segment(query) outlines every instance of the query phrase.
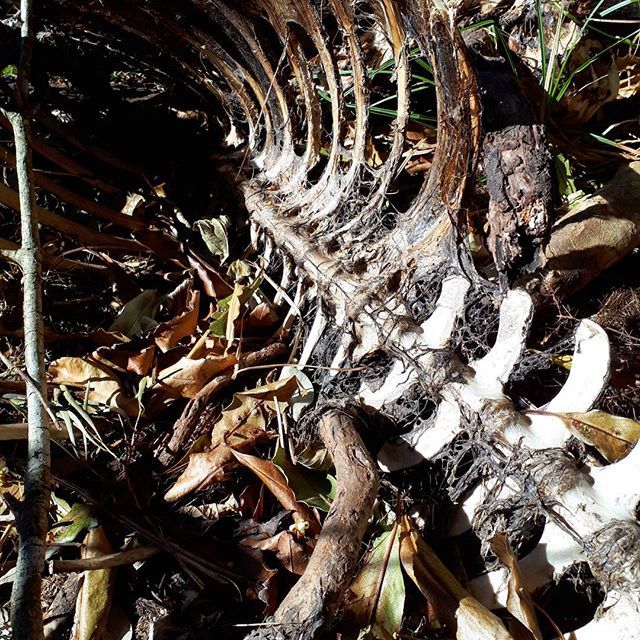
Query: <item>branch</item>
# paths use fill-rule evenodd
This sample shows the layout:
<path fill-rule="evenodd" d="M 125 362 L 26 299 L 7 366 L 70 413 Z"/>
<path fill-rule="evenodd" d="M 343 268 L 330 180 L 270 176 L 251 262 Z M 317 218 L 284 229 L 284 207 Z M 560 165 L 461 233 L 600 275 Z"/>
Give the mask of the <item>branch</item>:
<path fill-rule="evenodd" d="M 46 397 L 46 386 L 42 313 L 41 258 L 30 145 L 29 80 L 34 37 L 33 32 L 32 0 L 21 0 L 21 45 L 16 92 L 17 111 L 5 112 L 14 131 L 21 224 L 21 247 L 16 257 L 23 273 L 23 317 L 25 341 L 25 362 L 27 375 L 34 383 L 26 388 L 29 431 L 28 458 L 24 481 L 24 497 L 15 510 L 16 526 L 19 536 L 19 548 L 16 575 L 11 598 L 11 612 L 13 637 L 37 640 L 44 637 L 41 597 L 41 576 L 44 568 L 45 538 L 48 528 L 47 514 L 50 501 L 50 449 L 48 416 L 41 399 Z"/>
<path fill-rule="evenodd" d="M 349 585 L 358 556 L 362 539 L 367 528 L 377 494 L 379 481 L 375 465 L 356 430 L 353 416 L 346 411 L 333 408 L 323 413 L 319 423 L 319 434 L 334 462 L 338 487 L 336 495 L 305 572 L 280 605 L 273 618 L 273 624 L 268 624 L 248 636 L 252 640 L 287 639 L 312 640 L 326 631 L 326 625 L 331 623 Z"/>

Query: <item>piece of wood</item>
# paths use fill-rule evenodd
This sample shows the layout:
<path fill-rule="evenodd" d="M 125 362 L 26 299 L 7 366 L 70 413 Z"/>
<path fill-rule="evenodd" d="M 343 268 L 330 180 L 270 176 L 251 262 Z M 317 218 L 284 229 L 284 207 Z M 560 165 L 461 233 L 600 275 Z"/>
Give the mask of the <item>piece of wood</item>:
<path fill-rule="evenodd" d="M 352 578 L 360 550 L 360 544 L 368 526 L 377 494 L 379 482 L 376 466 L 357 432 L 356 418 L 349 410 L 332 407 L 324 411 L 319 417 L 318 434 L 335 464 L 338 489 L 304 574 L 286 596 L 278 608 L 271 622 L 248 636 L 251 640 L 295 639 L 300 640 L 311 640 L 318 637 L 332 621 Z"/>

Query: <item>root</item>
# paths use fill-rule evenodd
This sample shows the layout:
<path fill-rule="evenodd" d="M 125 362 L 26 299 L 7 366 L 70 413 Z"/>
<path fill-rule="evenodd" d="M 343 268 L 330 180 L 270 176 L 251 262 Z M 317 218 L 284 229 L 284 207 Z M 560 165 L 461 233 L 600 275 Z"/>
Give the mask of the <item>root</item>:
<path fill-rule="evenodd" d="M 305 572 L 280 605 L 273 618 L 266 626 L 247 636 L 252 640 L 275 640 L 285 639 L 310 640 L 318 637 L 332 621 L 337 609 L 341 604 L 359 556 L 361 542 L 367 528 L 377 494 L 379 481 L 375 465 L 356 430 L 356 418 L 347 410 L 331 408 L 324 411 L 319 418 L 318 434 L 332 458 L 336 469 L 338 490 Z"/>

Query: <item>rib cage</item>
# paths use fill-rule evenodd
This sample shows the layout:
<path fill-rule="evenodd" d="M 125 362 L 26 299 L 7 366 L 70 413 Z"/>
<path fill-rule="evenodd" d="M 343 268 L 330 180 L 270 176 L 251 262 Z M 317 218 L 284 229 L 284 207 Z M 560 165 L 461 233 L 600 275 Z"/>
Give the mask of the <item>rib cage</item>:
<path fill-rule="evenodd" d="M 553 503 L 560 515 L 548 523 L 542 542 L 550 549 L 567 543 L 575 561 L 588 560 L 595 574 L 621 603 L 576 637 L 602 637 L 616 624 L 631 638 L 639 617 L 629 595 L 638 582 L 637 546 L 629 570 L 627 558 L 615 557 L 601 563 L 602 538 L 623 528 L 628 539 L 639 540 L 636 486 L 612 494 L 612 487 L 639 472 L 640 450 L 635 450 L 624 461 L 596 470 L 575 469 L 562 447 L 567 439 L 550 420 L 537 421 L 516 411 L 503 388 L 524 347 L 531 319 L 531 300 L 522 291 L 512 291 L 503 303 L 497 343 L 485 358 L 465 364 L 450 353 L 452 337 L 463 312 L 469 287 L 477 286 L 477 276 L 459 250 L 459 236 L 466 226 L 463 199 L 468 182 L 472 180 L 480 146 L 479 97 L 475 78 L 456 24 L 456 8 L 437 2 L 267 0 L 238 3 L 197 0 L 181 2 L 178 9 L 161 1 L 132 4 L 117 1 L 51 4 L 50 9 L 117 38 L 136 38 L 151 63 L 170 73 L 184 73 L 222 121 L 229 147 L 222 169 L 237 178 L 237 188 L 263 242 L 267 235 L 317 287 L 320 311 L 314 341 L 331 321 L 343 331 L 343 344 L 331 364 L 337 367 L 349 358 L 354 363 L 377 348 L 384 348 L 394 357 L 390 372 L 380 389 L 361 388 L 357 395 L 368 408 L 384 411 L 408 388 L 425 388 L 439 403 L 432 420 L 405 439 L 411 446 L 399 445 L 404 462 L 437 456 L 464 427 L 463 413 L 476 416 L 487 433 L 501 435 L 493 441 L 503 459 L 524 442 L 531 450 L 531 470 L 522 492 L 538 492 L 540 507 Z M 384 208 L 402 169 L 410 111 L 409 40 L 428 52 L 434 74 L 438 106 L 438 144 L 431 169 L 407 207 L 385 218 Z M 373 168 L 367 161 L 367 148 L 371 141 L 365 37 L 380 37 L 394 58 L 393 84 L 398 98 L 391 142 L 382 166 Z M 606 334 L 593 323 L 582 323 L 576 337 L 576 355 L 593 347 L 593 359 L 584 358 L 584 368 L 576 365 L 556 411 L 587 411 L 606 383 L 609 359 Z M 436 274 L 442 285 L 439 301 L 425 319 L 414 318 L 407 300 L 419 282 Z M 471 496 L 471 506 L 502 496 L 492 485 L 487 494 Z M 547 455 L 562 482 L 554 483 L 539 459 Z M 543 552 L 540 547 L 531 556 L 531 586 L 539 585 L 534 560 Z M 590 391 L 577 403 L 570 391 L 577 385 Z M 152 62 L 156 47 L 173 53 L 156 64 Z M 353 107 L 344 100 L 345 78 L 349 78 Z M 569 535 L 559 523 L 562 519 L 576 522 Z M 331 100 L 322 102 L 317 88 L 325 88 Z M 572 562 L 557 562 L 558 573 Z M 312 339 L 303 360 L 312 355 Z"/>

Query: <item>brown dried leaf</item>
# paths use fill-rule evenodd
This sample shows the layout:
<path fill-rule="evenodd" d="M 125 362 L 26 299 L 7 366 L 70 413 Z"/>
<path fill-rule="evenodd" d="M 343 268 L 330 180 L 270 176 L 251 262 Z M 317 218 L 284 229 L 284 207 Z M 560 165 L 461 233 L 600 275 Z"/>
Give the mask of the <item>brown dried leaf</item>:
<path fill-rule="evenodd" d="M 601 410 L 594 410 L 586 413 L 571 413 L 559 414 L 569 431 L 582 441 L 594 447 L 610 462 L 616 462 L 625 457 L 636 444 L 640 438 L 640 422 L 627 418 L 611 415 Z"/>
<path fill-rule="evenodd" d="M 99 363 L 76 357 L 63 357 L 51 363 L 48 370 L 53 383 L 81 387 L 89 387 L 89 401 L 124 410 L 129 415 L 137 415 L 138 410 L 137 401 L 129 398 L 123 393 L 120 382 L 112 371 Z"/>
<path fill-rule="evenodd" d="M 507 600 L 506 604 L 508 611 L 528 629 L 536 640 L 542 640 L 542 634 L 538 622 L 534 604 L 530 595 L 524 587 L 523 580 L 518 561 L 510 545 L 505 533 L 498 533 L 490 541 L 492 550 L 509 571 L 509 578 Z"/>
<path fill-rule="evenodd" d="M 95 361 L 102 364 L 111 369 L 121 372 L 131 372 L 142 376 L 147 374 L 150 370 L 153 364 L 155 355 L 155 346 L 151 345 L 143 348 L 137 349 L 132 349 L 132 343 L 122 343 L 107 347 L 101 347 L 93 352 L 92 357 Z"/>
<path fill-rule="evenodd" d="M 189 282 L 185 295 L 186 298 L 182 306 L 182 310 L 174 316 L 171 320 L 161 323 L 154 329 L 153 334 L 156 345 L 160 348 L 162 352 L 166 352 L 177 345 L 182 338 L 193 335 L 196 331 L 197 326 L 200 295 L 198 291 L 191 290 L 191 283 Z"/>
<path fill-rule="evenodd" d="M 273 536 L 265 537 L 261 535 L 244 538 L 240 543 L 242 546 L 274 553 L 286 570 L 297 575 L 302 575 L 308 563 L 309 555 L 305 549 L 295 538 L 291 532 L 287 531 L 282 531 Z"/>
<path fill-rule="evenodd" d="M 245 290 L 245 285 L 238 283 L 236 283 L 227 307 L 226 328 L 225 336 L 227 344 L 227 349 L 231 348 L 235 335 L 235 321 L 238 319 L 242 305 L 241 299 Z"/>
<path fill-rule="evenodd" d="M 230 447 L 240 450 L 253 447 L 267 438 L 266 427 L 272 411 L 263 400 L 247 396 L 241 397 L 237 393 L 231 404 L 224 412 L 213 428 L 210 451 L 190 454 L 187 467 L 170 490 L 165 494 L 165 501 L 174 501 L 192 492 L 209 486 L 214 482 L 221 480 L 229 463 L 236 461 Z"/>
<path fill-rule="evenodd" d="M 261 302 L 250 312 L 247 324 L 248 328 L 255 329 L 260 329 L 272 326 L 277 321 L 278 316 L 271 305 L 267 302 Z"/>
<path fill-rule="evenodd" d="M 174 364 L 161 371 L 158 375 L 158 379 L 153 388 L 161 389 L 174 397 L 194 398 L 199 391 L 216 375 L 236 364 L 237 360 L 234 355 L 218 356 L 211 355 L 200 359 L 191 359 L 184 357 Z"/>
<path fill-rule="evenodd" d="M 291 376 L 281 380 L 277 380 L 268 384 L 238 393 L 236 396 L 273 401 L 277 399 L 281 405 L 286 405 L 291 401 L 294 394 L 300 387 L 299 382 L 296 376 Z M 268 406 L 274 406 L 271 402 Z"/>
<path fill-rule="evenodd" d="M 231 452 L 239 462 L 255 473 L 285 509 L 293 512 L 294 519 L 298 522 L 302 521 L 308 524 L 310 530 L 316 533 L 319 529 L 319 524 L 314 514 L 304 503 L 298 502 L 293 491 L 288 485 L 285 475 L 271 460 L 265 460 L 258 457 L 242 453 L 234 448 Z"/>
<path fill-rule="evenodd" d="M 513 640 L 498 617 L 493 614 L 470 595 L 440 560 L 415 529 L 411 521 L 407 516 L 403 516 L 401 522 L 400 547 L 400 559 L 405 570 L 414 583 L 433 607 L 440 622 L 447 625 L 452 630 L 456 629 L 456 640 L 476 640 L 480 638 L 487 640 Z"/>

